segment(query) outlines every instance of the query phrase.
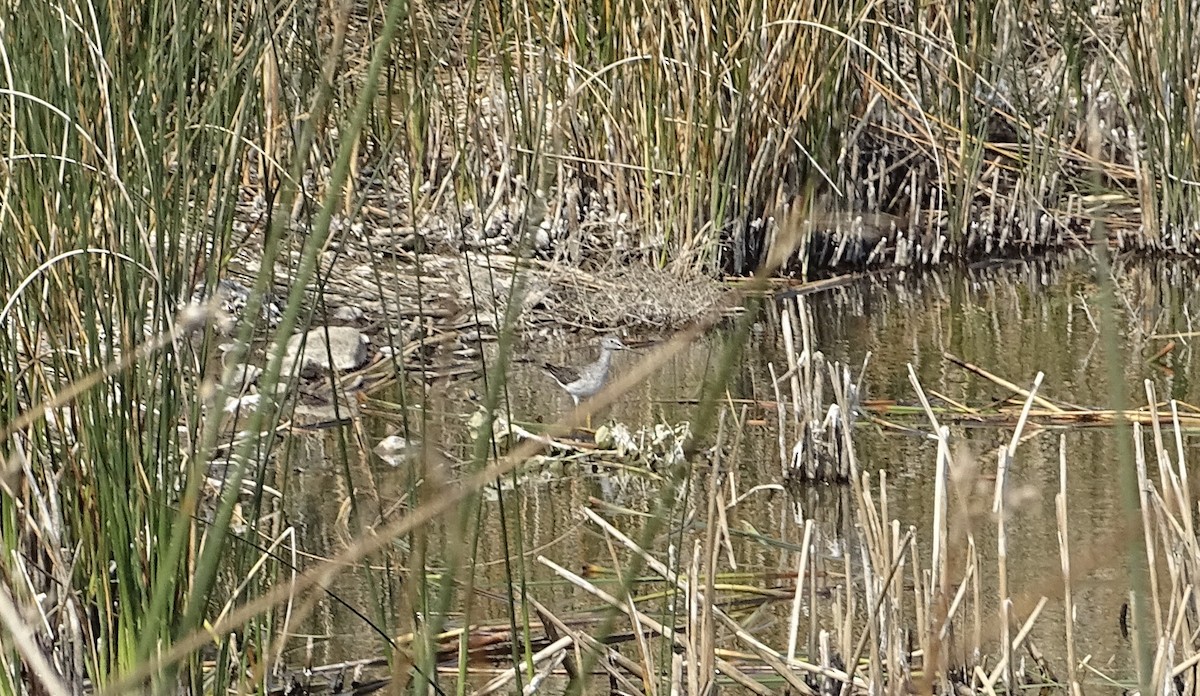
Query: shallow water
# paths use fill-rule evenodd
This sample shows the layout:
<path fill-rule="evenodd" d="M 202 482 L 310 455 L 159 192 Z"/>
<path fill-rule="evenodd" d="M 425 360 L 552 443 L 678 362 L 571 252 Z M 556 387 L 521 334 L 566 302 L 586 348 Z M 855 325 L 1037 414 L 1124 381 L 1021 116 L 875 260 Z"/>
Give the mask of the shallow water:
<path fill-rule="evenodd" d="M 832 360 L 847 361 L 856 370 L 870 351 L 866 399 L 917 404 L 906 366 L 912 365 L 924 389 L 977 408 L 1010 396 L 1008 391 L 961 369 L 943 356 L 947 352 L 1026 388 L 1039 370 L 1046 374 L 1040 394 L 1050 399 L 1094 407 L 1109 407 L 1104 355 L 1094 324 L 1096 288 L 1086 259 L 1052 266 L 1016 264 L 904 280 L 896 277 L 868 280 L 806 299 L 814 315 L 814 344 Z M 1018 607 L 1028 609 L 1043 593 L 1051 599 L 1031 636 L 1063 677 L 1061 586 L 1053 495 L 1059 488 L 1059 438 L 1065 438 L 1071 543 L 1077 575 L 1077 653 L 1105 673 L 1127 677 L 1130 648 L 1118 631 L 1118 616 L 1128 590 L 1125 548 L 1119 545 L 1120 482 L 1112 430 L 1105 428 L 1045 428 L 1020 443 L 1010 481 L 1009 582 Z M 532 471 L 482 503 L 473 619 L 507 620 L 508 577 L 526 577 L 526 590 L 558 612 L 596 607 L 597 603 L 558 581 L 533 559 L 541 554 L 574 571 L 593 565 L 611 569 L 613 561 L 603 538 L 578 512 L 589 505 L 619 527 L 632 522 L 660 493 L 656 480 L 614 468 L 569 462 Z M 1200 403 L 1193 378 L 1198 357 L 1185 337 L 1160 364 L 1146 360 L 1170 341 L 1161 334 L 1190 331 L 1197 306 L 1194 272 L 1178 265 L 1118 265 L 1120 347 L 1131 406 L 1145 403 L 1143 380 L 1151 380 L 1161 398 Z M 411 469 L 341 454 L 334 436 L 307 437 L 305 448 L 291 454 L 297 465 L 289 515 L 307 551 L 323 555 L 339 548 L 354 523 L 344 521 L 349 476 L 386 518 L 401 513 L 414 478 Z M 858 554 L 851 497 L 845 485 L 788 485 L 782 490 L 762 490 L 730 510 L 730 528 L 773 538 L 775 546 L 751 539 L 733 546 L 738 570 L 794 572 L 797 555 L 786 547 L 802 543 L 801 516 L 815 518 L 827 570 L 841 568 L 838 553 Z M 891 517 L 915 528 L 927 567 L 936 446 L 914 434 L 898 434 L 861 420 L 854 433 L 861 468 L 887 472 Z M 594 420 L 636 425 L 686 421 L 728 335 L 714 331 Z M 463 414 L 476 407 L 467 394 L 480 384 L 456 383 L 429 390 L 426 442 L 436 442 L 437 475 L 452 479 L 464 473 L 454 462 L 469 458 Z M 304 630 L 320 636 L 316 663 L 381 655 L 381 644 L 350 611 L 331 602 L 323 602 Z M 731 484 L 740 493 L 782 481 L 772 410 L 753 408 Z M 768 366 L 787 371 L 777 323 L 765 313 L 729 387 L 729 398 L 774 401 Z M 571 406 L 569 398 L 531 364 L 519 363 L 510 375 L 509 396 L 514 421 L 531 427 L 554 420 Z M 335 588 L 340 597 L 376 619 L 380 601 L 400 616 L 393 633 L 406 633 L 414 602 L 404 581 L 373 575 L 374 591 L 361 574 L 343 576 Z M 1012 426 L 971 426 L 952 424 L 960 462 L 974 462 L 981 504 L 990 505 L 997 447 L 1009 441 Z M 980 514 L 971 523 L 982 561 L 984 649 L 995 646 L 995 522 Z M 450 523 L 445 519 L 429 529 L 430 567 L 440 565 Z M 786 636 L 785 607 L 762 618 L 762 635 Z M 584 343 L 577 351 L 549 350 L 551 360 L 587 360 L 591 350 Z M 531 337 L 523 348 L 524 355 L 544 354 L 555 342 Z M 393 548 L 394 562 L 409 568 L 407 545 Z M 917 431 L 931 432 L 924 417 L 902 420 Z M 457 625 L 462 592 L 451 606 L 450 624 Z M 637 356 L 619 355 L 614 369 L 626 368 Z M 655 552 L 665 556 L 670 539 L 661 535 Z M 524 555 L 503 540 L 520 538 Z M 1194 454 L 1194 437 L 1184 436 L 1188 454 Z M 632 511 L 619 514 L 603 503 Z"/>

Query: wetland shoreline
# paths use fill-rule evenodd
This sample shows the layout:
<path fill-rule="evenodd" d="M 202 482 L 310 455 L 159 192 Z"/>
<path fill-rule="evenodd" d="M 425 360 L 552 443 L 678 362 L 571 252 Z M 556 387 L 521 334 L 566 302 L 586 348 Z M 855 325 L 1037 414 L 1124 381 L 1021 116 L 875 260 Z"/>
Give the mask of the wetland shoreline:
<path fill-rule="evenodd" d="M 1199 553 L 1192 513 L 1196 306 L 1200 151 L 1194 8 L 1173 5 L 883 2 L 406 2 L 264 5 L 188 0 L 98 6 L 30 4 L 0 29 L 5 56 L 0 201 L 0 408 L 0 692 L 27 694 L 344 692 L 378 656 L 369 687 L 408 692 L 580 691 L 584 684 L 635 696 L 706 695 L 727 686 L 757 694 L 993 694 L 1038 686 L 1076 695 L 1115 684 L 1143 694 L 1196 691 Z M 590 332 L 640 336 L 645 350 L 614 358 L 612 384 L 577 410 L 535 367 L 542 357 L 580 365 Z M 216 306 L 184 307 L 201 286 L 222 291 Z M 969 260 L 1028 255 L 1029 264 L 973 264 Z M 1113 629 L 1128 600 L 1128 638 Z M 1146 263 L 1124 253 L 1173 256 Z"/>

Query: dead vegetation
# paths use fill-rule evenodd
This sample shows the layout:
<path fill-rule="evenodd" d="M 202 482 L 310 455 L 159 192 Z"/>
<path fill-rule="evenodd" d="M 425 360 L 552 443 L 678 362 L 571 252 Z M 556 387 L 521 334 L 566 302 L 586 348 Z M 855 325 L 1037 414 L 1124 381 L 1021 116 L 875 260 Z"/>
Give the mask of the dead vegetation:
<path fill-rule="evenodd" d="M 816 510 L 798 510 L 783 539 L 736 518 L 747 501 L 785 486 L 743 490 L 731 473 L 746 420 L 725 393 L 755 320 L 751 299 L 769 296 L 767 275 L 808 275 L 838 265 L 935 265 L 949 258 L 1026 254 L 1080 244 L 1182 254 L 1195 250 L 1194 33 L 1184 8 L 1102 2 L 1092 7 L 886 3 L 493 3 L 278 5 L 152 1 L 144 5 L 34 4 L 1 28 L 6 66 L 0 114 L 5 145 L 0 223 L 2 474 L 0 478 L 0 686 L 15 693 L 272 692 L 292 662 L 292 629 L 320 603 L 340 573 L 361 573 L 380 621 L 366 621 L 390 657 L 388 683 L 424 692 L 443 668 L 471 680 L 474 556 L 483 498 L 549 444 L 529 437 L 501 454 L 494 440 L 505 380 L 482 380 L 473 450 L 452 468 L 429 442 L 398 447 L 409 480 L 391 507 L 373 496 L 369 429 L 354 410 L 332 435 L 345 484 L 321 493 L 338 499 L 338 548 L 327 558 L 302 557 L 294 524 L 279 513 L 291 470 L 283 400 L 254 399 L 234 428 L 216 414 L 243 386 L 232 372 L 257 345 L 264 316 L 280 346 L 310 329 L 311 312 L 355 310 L 393 352 L 365 368 L 397 394 L 396 420 L 419 430 L 443 381 L 509 366 L 512 327 L 637 328 L 673 336 L 580 411 L 540 435 L 555 437 L 656 370 L 704 331 L 728 322 L 732 336 L 656 486 L 655 507 L 632 514 L 591 505 L 577 510 L 607 551 L 607 587 L 543 555 L 528 559 L 521 530 L 503 528 L 509 652 L 494 689 L 597 668 L 627 693 L 709 693 L 714 683 L 805 693 L 995 692 L 1058 678 L 1074 690 L 1087 661 L 1068 655 L 1065 673 L 1037 657 L 1030 634 L 1048 605 L 1007 590 L 1006 530 L 1018 522 L 1006 478 L 1035 412 L 1036 379 L 998 462 L 991 506 L 957 499 L 946 422 L 982 405 L 920 406 L 937 448 L 929 541 L 894 518 L 886 481 L 860 470 L 850 433 L 861 374 L 823 374 L 814 349 L 791 355 L 780 462 L 799 441 L 801 470 L 821 462 L 850 484 L 861 543 L 833 566 L 813 556 Z M 1128 549 L 1135 661 L 1142 693 L 1194 689 L 1196 546 L 1182 432 L 1189 415 L 1148 393 L 1149 411 L 1088 409 L 1087 417 L 1134 423 L 1124 466 L 1129 523 L 1118 540 L 1096 539 L 1096 557 Z M 209 315 L 180 308 L 200 281 L 213 288 L 234 270 L 246 281 L 245 317 L 219 338 Z M 527 560 L 609 608 L 576 623 L 527 581 Z M 774 557 L 790 571 L 724 586 L 740 550 Z M 1072 628 L 1068 501 L 1062 492 L 1063 559 L 1064 623 Z M 1104 266 L 1088 322 L 1101 334 L 1114 311 Z M 286 392 L 280 349 L 263 356 L 261 394 Z M 1148 312 L 1132 335 L 1135 348 L 1150 345 L 1163 318 Z M 994 540 L 997 589 L 986 597 L 977 583 Z M 760 274 L 727 292 L 712 277 Z M 498 358 L 489 364 L 477 345 L 495 335 Z M 994 539 L 963 523 L 979 517 L 996 526 Z M 460 630 L 457 650 L 441 650 L 446 628 Z M 616 634 L 628 641 L 619 658 L 604 641 Z"/>
<path fill-rule="evenodd" d="M 704 8 L 647 2 L 628 16 L 587 3 L 568 2 L 546 16 L 532 5 L 476 5 L 454 2 L 424 5 L 405 18 L 405 32 L 390 58 L 401 69 L 377 98 L 374 128 L 356 147 L 360 169 L 340 194 L 347 212 L 361 208 L 365 225 L 408 229 L 434 251 L 467 247 L 562 261 L 574 268 L 620 260 L 744 275 L 764 261 L 782 208 L 802 208 L 810 226 L 784 271 L 801 275 L 839 266 L 939 265 L 947 259 L 1009 257 L 1088 244 L 1095 221 L 1115 248 L 1190 253 L 1196 236 L 1188 214 L 1196 155 L 1185 134 L 1194 108 L 1164 95 L 1185 93 L 1190 35 L 1170 17 L 1115 3 L 1098 3 L 1084 19 L 1066 8 L 940 7 L 926 15 L 912 3 L 836 7 L 803 2 L 773 4 L 756 13 L 727 2 Z M 364 40 L 384 19 L 373 5 L 353 9 L 355 58 L 348 63 L 351 84 L 366 65 Z M 672 18 L 662 23 L 636 21 L 638 16 Z"/>

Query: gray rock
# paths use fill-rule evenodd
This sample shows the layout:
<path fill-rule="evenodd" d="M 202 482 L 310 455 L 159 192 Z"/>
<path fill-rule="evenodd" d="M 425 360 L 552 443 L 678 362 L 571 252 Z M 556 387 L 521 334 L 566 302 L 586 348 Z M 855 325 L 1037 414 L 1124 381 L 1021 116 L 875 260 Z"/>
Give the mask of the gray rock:
<path fill-rule="evenodd" d="M 234 365 L 230 372 L 230 386 L 236 391 L 240 391 L 245 389 L 256 382 L 262 373 L 262 369 L 256 366 L 243 363 L 239 363 Z"/>
<path fill-rule="evenodd" d="M 306 334 L 297 334 L 291 337 L 287 344 L 283 367 L 285 374 L 290 374 L 297 361 L 302 360 L 300 373 L 305 376 L 317 371 L 347 371 L 356 369 L 364 365 L 368 358 L 368 338 L 358 330 L 352 327 L 331 327 L 314 328 Z M 327 335 L 329 346 L 325 346 Z M 303 356 L 299 355 L 303 346 Z"/>
<path fill-rule="evenodd" d="M 232 279 L 220 279 L 217 284 L 215 292 L 209 292 L 203 280 L 193 289 L 192 303 L 202 304 L 211 299 L 215 310 L 216 328 L 221 334 L 232 335 L 236 331 L 238 323 L 246 319 L 245 310 L 253 290 Z M 261 317 L 270 327 L 278 326 L 282 318 L 282 309 L 274 296 L 268 294 L 263 297 L 260 311 Z"/>
<path fill-rule="evenodd" d="M 365 313 L 361 308 L 352 306 L 342 306 L 333 314 L 333 319 L 341 322 L 350 323 L 359 321 L 365 318 Z"/>

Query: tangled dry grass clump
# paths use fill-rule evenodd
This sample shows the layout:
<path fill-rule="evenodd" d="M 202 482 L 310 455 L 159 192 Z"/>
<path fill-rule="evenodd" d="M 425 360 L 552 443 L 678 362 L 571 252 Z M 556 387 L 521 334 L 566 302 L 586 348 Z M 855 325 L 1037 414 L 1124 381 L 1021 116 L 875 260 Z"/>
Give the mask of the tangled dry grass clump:
<path fill-rule="evenodd" d="M 690 325 L 719 305 L 728 288 L 708 277 L 696 274 L 688 275 L 663 269 L 635 266 L 615 270 L 610 274 L 599 275 L 589 284 L 581 283 L 562 289 L 560 303 L 585 320 L 587 324 L 598 326 L 618 326 L 627 324 L 659 330 Z M 596 297 L 611 298 L 611 301 L 596 303 Z"/>
<path fill-rule="evenodd" d="M 367 255 L 330 256 L 319 285 L 320 302 L 328 315 L 345 306 L 362 309 L 371 325 L 397 325 L 393 319 L 399 316 L 406 336 L 413 336 L 417 319 L 422 317 L 430 331 L 466 331 L 477 325 L 494 335 L 508 320 L 521 330 L 553 326 L 601 331 L 617 328 L 645 332 L 678 329 L 695 323 L 720 304 L 729 290 L 721 282 L 694 272 L 638 266 L 618 266 L 587 270 L 564 264 L 506 255 L 469 252 L 456 256 L 425 254 L 420 257 L 401 251 L 399 263 Z M 275 286 L 285 293 L 290 279 L 287 270 L 276 273 Z M 508 317 L 510 302 L 516 303 Z"/>

